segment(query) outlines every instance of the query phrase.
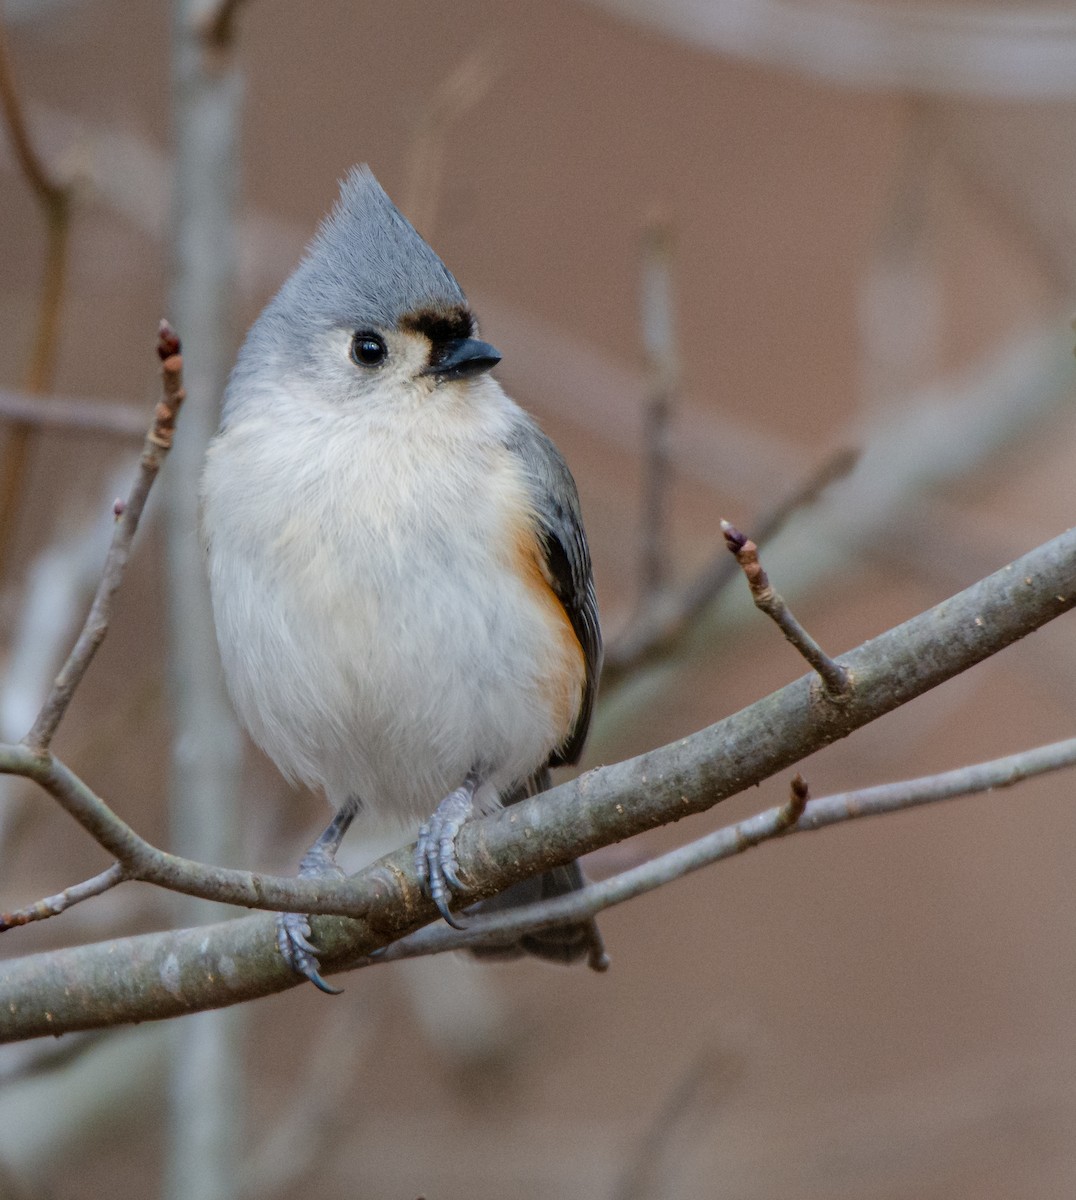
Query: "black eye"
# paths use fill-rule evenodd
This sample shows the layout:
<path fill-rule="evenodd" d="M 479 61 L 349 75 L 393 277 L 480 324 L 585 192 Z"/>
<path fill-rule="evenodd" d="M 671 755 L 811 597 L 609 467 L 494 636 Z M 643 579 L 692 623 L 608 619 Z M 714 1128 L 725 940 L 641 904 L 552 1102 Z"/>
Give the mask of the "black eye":
<path fill-rule="evenodd" d="M 361 331 L 354 334 L 351 344 L 351 357 L 356 364 L 366 367 L 372 367 L 380 365 L 385 359 L 387 355 L 387 348 L 382 338 L 376 334 L 368 331 Z"/>

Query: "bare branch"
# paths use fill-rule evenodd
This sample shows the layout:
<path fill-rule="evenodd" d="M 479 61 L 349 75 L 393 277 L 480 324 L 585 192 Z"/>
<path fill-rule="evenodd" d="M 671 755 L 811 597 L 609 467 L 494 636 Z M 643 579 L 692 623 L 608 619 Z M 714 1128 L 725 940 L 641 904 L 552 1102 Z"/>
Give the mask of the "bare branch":
<path fill-rule="evenodd" d="M 608 908 L 647 893 L 691 873 L 789 833 L 811 831 L 863 817 L 887 814 L 957 797 L 983 793 L 1013 785 L 1042 774 L 1076 766 L 1076 738 L 935 775 L 839 794 L 808 802 L 807 786 L 801 774 L 792 778 L 788 802 L 721 829 L 638 866 L 568 895 L 498 914 L 471 919 L 465 932 L 438 925 L 427 927 L 392 945 L 376 957 L 378 962 L 512 941 L 523 933 L 566 922 L 587 919 Z"/>
<path fill-rule="evenodd" d="M 773 588 L 759 560 L 757 545 L 724 519 L 720 524 L 727 544 L 746 577 L 755 605 L 776 623 L 786 638 L 821 677 L 828 693 L 835 699 L 847 695 L 854 683 L 848 671 L 829 657 L 795 617 L 780 594 Z"/>
<path fill-rule="evenodd" d="M 65 1069 L 108 1037 L 116 1035 L 107 1029 L 79 1033 L 57 1040 L 41 1043 L 8 1046 L 0 1060 L 0 1087 L 34 1076 Z"/>
<path fill-rule="evenodd" d="M 176 849 L 205 862 L 236 860 L 240 823 L 237 808 L 242 757 L 242 739 L 225 692 L 214 630 L 203 549 L 199 537 L 199 483 L 207 446 L 219 423 L 221 399 L 234 358 L 238 260 L 237 219 L 240 174 L 243 77 L 235 35 L 238 0 L 176 0 L 172 60 L 175 155 L 169 232 L 173 268 L 169 302 L 192 351 L 187 378 L 192 397 L 164 484 L 168 611 L 167 615 L 168 677 L 173 732 L 169 781 L 170 826 Z M 169 1092 L 171 1102 L 162 1191 L 165 1200 L 204 1196 L 233 1200 L 239 1195 L 237 1144 L 242 1086 L 241 1013 L 210 1013 L 178 1030 L 174 1039 Z M 191 924 L 225 915 L 190 901 L 174 907 L 180 923 Z M 201 26 L 208 8 L 214 14 Z"/>
<path fill-rule="evenodd" d="M 353 1112 L 348 1100 L 362 1074 L 365 1061 L 376 1038 L 369 1011 L 357 1013 L 354 1005 L 334 1005 L 333 1019 L 317 1031 L 312 1049 L 305 1058 L 302 1078 L 294 1080 L 287 1097 L 288 1108 L 252 1149 L 242 1173 L 241 1195 L 258 1200 L 290 1194 L 309 1178 L 311 1171 L 348 1131 Z"/>
<path fill-rule="evenodd" d="M 737 567 L 723 544 L 720 552 L 683 590 L 667 593 L 638 618 L 606 648 L 602 679 L 603 688 L 615 683 L 651 657 L 671 648 L 703 611 L 738 574 Z M 858 460 L 858 452 L 843 447 L 827 459 L 774 508 L 757 521 L 759 543 L 764 543 L 777 535 L 791 516 L 802 508 L 814 502 L 826 487 L 849 474 Z"/>
<path fill-rule="evenodd" d="M 1076 607 L 1076 532 L 1072 529 L 949 599 L 841 657 L 858 686 L 837 704 L 810 675 L 688 738 L 588 774 L 464 827 L 457 844 L 464 901 L 480 900 L 527 876 L 645 830 L 709 808 L 919 696 Z M 274 920 L 261 915 L 219 925 L 85 946 L 7 962 L 0 980 L 0 1040 L 14 1040 L 67 1030 L 154 1019 L 230 1004 L 296 986 L 298 981 L 276 950 Z M 151 852 L 61 762 L 23 747 L 7 747 L 0 766 L 34 778 L 60 800 L 77 798 L 111 838 L 126 831 L 132 842 L 120 861 L 136 863 L 130 875 L 190 894 L 264 907 L 363 914 L 357 919 L 320 917 L 311 924 L 325 972 L 339 971 L 437 917 L 414 869 L 412 847 L 399 849 L 347 881 L 287 881 L 202 866 Z M 779 808 L 714 837 L 732 838 L 721 857 L 788 831 L 788 813 Z M 811 803 L 794 828 L 822 826 L 833 821 L 822 801 Z M 592 887 L 624 886 L 640 877 L 628 874 Z M 860 794 L 843 819 L 867 813 Z M 675 879 L 683 866 L 666 864 Z M 697 844 L 684 853 L 701 854 Z"/>
<path fill-rule="evenodd" d="M 74 647 L 60 672 L 25 742 L 32 751 L 39 753 L 46 751 L 79 683 L 83 677 L 107 632 L 114 597 L 123 577 L 132 544 L 150 489 L 171 446 L 176 416 L 185 395 L 182 384 L 182 363 L 179 340 L 167 322 L 162 320 L 158 337 L 158 353 L 162 360 L 163 396 L 156 409 L 153 424 L 146 436 L 139 472 L 126 501 L 118 505 L 116 529 L 92 606 Z"/>
<path fill-rule="evenodd" d="M 488 92 L 497 74 L 500 43 L 495 37 L 476 47 L 440 82 L 423 111 L 409 151 L 408 178 L 402 208 L 427 239 L 431 237 L 440 203 L 445 160 L 451 130 Z"/>
<path fill-rule="evenodd" d="M 4 25 L 0 21 L 0 106 L 11 142 L 22 173 L 36 194 L 43 208 L 61 207 L 67 200 L 68 188 L 51 175 L 38 152 L 29 133 L 13 73 Z"/>
<path fill-rule="evenodd" d="M 1052 227 L 1027 205 L 1006 194 L 997 181 L 991 178 L 957 137 L 948 137 L 946 144 L 946 157 L 953 165 L 959 183 L 963 185 L 972 201 L 1000 226 L 1003 235 L 1010 235 L 1025 254 L 1035 269 L 1060 297 L 1067 299 L 1071 294 L 1073 286 L 1072 271 L 1066 268 L 1070 248 L 1061 231 Z"/>
<path fill-rule="evenodd" d="M 688 0 L 671 0 L 659 5 L 645 0 L 597 0 L 602 6 L 627 18 L 689 41 L 694 47 L 778 67 L 866 91 L 918 92 L 958 97 L 1026 99 L 1055 96 L 1069 100 L 1076 85 L 1076 20 L 1068 7 L 1019 4 L 962 5 L 859 2 L 790 4 L 783 0 L 756 0 L 742 4 L 701 4 Z"/>
<path fill-rule="evenodd" d="M 129 486 L 130 465 L 124 470 L 114 469 L 95 491 L 99 499 L 86 507 L 81 518 L 72 513 L 63 522 L 71 527 L 37 553 L 26 569 L 21 599 L 10 630 L 3 673 L 0 677 L 0 741 L 17 742 L 31 727 L 57 673 L 77 635 L 100 580 L 101 571 L 115 528 L 114 499 Z M 91 740 L 98 755 L 108 753 L 109 730 L 129 739 L 145 704 L 144 687 L 134 686 L 127 688 L 121 702 L 108 706 L 108 712 L 89 724 L 79 742 Z M 0 777 L 0 858 L 25 814 L 33 792 L 14 776 Z M 140 416 L 140 438 L 145 434 L 145 413 Z M 68 753 L 79 759 L 75 745 L 69 742 Z"/>
<path fill-rule="evenodd" d="M 673 233 L 669 220 L 654 216 L 648 223 L 642 238 L 641 291 L 640 303 L 642 340 L 646 359 L 648 390 L 644 431 L 644 501 L 642 527 L 641 581 L 641 608 L 644 612 L 658 597 L 668 580 L 668 496 L 672 473 L 670 435 L 670 422 L 680 374 L 674 331 L 671 272 Z"/>
<path fill-rule="evenodd" d="M 787 588 L 794 579 L 797 595 L 832 580 L 867 556 L 910 519 L 921 514 L 922 498 L 993 461 L 1019 438 L 1062 412 L 1071 412 L 1073 382 L 1071 333 L 1067 320 L 1054 320 L 1049 330 L 1012 343 L 988 356 L 962 379 L 914 393 L 856 434 L 864 452 L 856 473 L 821 499 L 818 509 L 779 539 L 765 543 L 768 566 Z M 646 713 L 665 699 L 678 673 L 667 669 L 644 687 L 628 688 L 617 699 L 615 721 L 621 730 L 633 724 L 645 729 Z M 714 610 L 701 611 L 692 632 L 694 651 L 717 636 Z M 721 636 L 726 638 L 742 625 L 743 615 L 723 609 Z M 591 737 L 592 748 L 599 751 L 604 722 L 600 719 Z M 667 666 L 673 666 L 681 645 L 671 645 Z M 803 554 L 804 538 L 810 538 L 811 554 Z M 609 675 L 607 654 L 603 683 Z"/>
<path fill-rule="evenodd" d="M 178 893 L 245 907 L 285 911 L 356 913 L 363 911 L 363 899 L 354 897 L 354 889 L 342 881 L 327 887 L 316 881 L 256 874 L 245 871 L 212 867 L 158 850 L 140 836 L 63 763 L 45 751 L 37 751 L 24 745 L 0 745 L 0 773 L 20 775 L 39 784 L 123 867 L 127 878 L 157 885 Z"/>
<path fill-rule="evenodd" d="M 39 396 L 0 389 L 0 421 L 46 429 L 135 440 L 145 435 L 145 416 L 143 411 L 134 405 L 118 402 L 73 399 L 57 396 Z"/>
<path fill-rule="evenodd" d="M 60 315 L 67 274 L 67 257 L 72 190 L 69 184 L 58 181 L 47 170 L 28 132 L 10 61 L 4 27 L 0 21 L 0 106 L 20 167 L 39 204 L 46 226 L 45 263 L 32 348 L 25 376 L 25 389 L 31 393 L 42 393 L 51 386 L 57 355 Z M 19 422 L 10 427 L 0 455 L 0 574 L 3 569 L 13 540 L 31 452 L 34 429 L 29 423 Z"/>
<path fill-rule="evenodd" d="M 0 914 L 0 932 L 19 926 L 58 915 L 81 901 L 100 895 L 121 883 L 128 877 L 123 867 L 118 862 L 92 878 L 72 886 L 57 894 L 45 898 L 19 910 Z"/>
<path fill-rule="evenodd" d="M 244 0 L 218 0 L 198 22 L 198 34 L 208 48 L 218 51 L 228 51 L 234 42 L 236 16 Z"/>
<path fill-rule="evenodd" d="M 726 1085 L 723 1091 L 726 1097 L 743 1068 L 742 1057 L 721 1052 L 715 1047 L 707 1046 L 702 1048 L 661 1104 L 650 1125 L 635 1142 L 614 1195 L 614 1200 L 650 1200 L 676 1193 L 667 1174 L 677 1161 L 671 1147 L 675 1136 L 691 1115 L 702 1110 L 708 1116 L 722 1097 L 714 1085 L 719 1078 Z"/>

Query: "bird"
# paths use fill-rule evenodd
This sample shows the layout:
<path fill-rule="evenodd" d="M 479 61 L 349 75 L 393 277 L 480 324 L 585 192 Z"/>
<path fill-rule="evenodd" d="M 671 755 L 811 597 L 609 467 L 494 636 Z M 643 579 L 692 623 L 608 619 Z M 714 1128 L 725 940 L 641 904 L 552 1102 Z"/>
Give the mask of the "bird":
<path fill-rule="evenodd" d="M 340 872 L 334 855 L 360 811 L 420 824 L 414 859 L 425 888 L 446 922 L 463 927 L 451 906 L 459 884 L 454 841 L 464 822 L 548 788 L 551 768 L 578 762 L 591 721 L 602 663 L 602 638 L 590 555 L 575 481 L 557 447 L 491 375 L 502 355 L 479 337 L 476 317 L 454 276 L 363 165 L 352 168 L 299 264 L 248 331 L 226 387 L 219 429 L 208 448 L 201 486 L 202 521 L 213 615 L 226 685 L 241 723 L 287 779 L 324 793 L 334 816 L 300 860 L 300 877 Z M 588 920 L 533 933 L 485 953 L 608 964 L 597 925 Z M 307 916 L 286 912 L 277 917 L 277 945 L 291 969 L 328 993 Z M 488 904 L 500 907 L 575 890 L 585 881 L 577 862 L 511 888 Z"/>

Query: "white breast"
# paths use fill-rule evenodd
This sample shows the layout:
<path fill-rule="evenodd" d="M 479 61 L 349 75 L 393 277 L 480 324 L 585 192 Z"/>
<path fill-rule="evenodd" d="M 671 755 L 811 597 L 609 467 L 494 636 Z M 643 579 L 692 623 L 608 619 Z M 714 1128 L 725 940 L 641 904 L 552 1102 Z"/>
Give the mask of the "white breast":
<path fill-rule="evenodd" d="M 489 380 L 490 403 L 480 406 L 440 401 L 383 418 L 372 414 L 311 411 L 236 419 L 211 447 L 204 483 L 204 515 L 214 609 L 225 672 L 237 711 L 254 739 L 288 776 L 322 788 L 335 806 L 356 793 L 366 806 L 412 819 L 426 815 L 475 766 L 500 790 L 540 767 L 571 726 L 583 687 L 583 660 L 558 607 L 527 574 L 520 556 L 520 530 L 529 518 L 529 496 L 518 464 L 502 443 L 515 408 Z"/>

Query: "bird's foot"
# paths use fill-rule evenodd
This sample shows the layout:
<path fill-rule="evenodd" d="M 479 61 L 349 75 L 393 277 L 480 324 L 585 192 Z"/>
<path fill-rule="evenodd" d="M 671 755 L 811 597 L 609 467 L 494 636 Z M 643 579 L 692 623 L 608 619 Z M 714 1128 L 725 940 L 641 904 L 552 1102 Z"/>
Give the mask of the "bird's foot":
<path fill-rule="evenodd" d="M 317 948 L 312 944 L 309 916 L 297 913 L 280 913 L 277 917 L 277 945 L 281 955 L 295 973 L 304 977 L 326 994 L 340 994 L 343 989 L 335 988 L 327 983 L 321 974 Z M 356 798 L 340 809 L 323 833 L 308 850 L 300 861 L 299 878 L 316 878 L 330 876 L 344 877 L 344 873 L 335 861 L 335 853 L 359 806 Z"/>
<path fill-rule="evenodd" d="M 455 929 L 462 930 L 467 927 L 450 911 L 449 904 L 454 890 L 463 889 L 458 876 L 458 863 L 455 851 L 455 840 L 464 823 L 472 816 L 477 780 L 469 775 L 465 782 L 442 800 L 428 822 L 420 828 L 415 853 L 415 867 L 431 899 L 446 922 Z"/>
<path fill-rule="evenodd" d="M 333 987 L 321 975 L 317 949 L 310 940 L 311 930 L 309 919 L 306 915 L 297 913 L 278 913 L 276 920 L 276 938 L 279 951 L 293 972 L 304 977 L 323 992 L 331 995 L 340 994 L 343 989 Z"/>

